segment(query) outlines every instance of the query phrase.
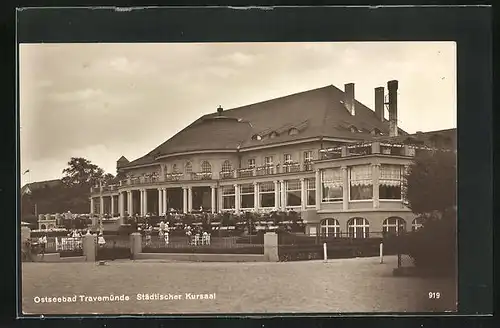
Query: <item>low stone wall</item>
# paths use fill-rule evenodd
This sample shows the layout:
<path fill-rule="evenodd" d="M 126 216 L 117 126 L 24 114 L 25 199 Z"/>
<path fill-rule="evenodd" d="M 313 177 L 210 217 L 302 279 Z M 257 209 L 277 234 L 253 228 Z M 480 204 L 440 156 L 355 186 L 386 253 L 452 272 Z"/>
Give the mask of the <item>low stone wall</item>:
<path fill-rule="evenodd" d="M 152 259 L 157 260 L 178 261 L 201 262 L 262 262 L 266 261 L 265 255 L 255 254 L 207 254 L 185 253 L 140 253 L 135 255 L 134 260 L 141 260 Z"/>
<path fill-rule="evenodd" d="M 51 262 L 49 263 L 58 262 L 66 262 L 64 263 L 73 262 L 86 262 L 86 256 L 68 257 L 61 257 L 59 253 L 47 253 L 43 255 L 39 254 L 35 257 L 32 259 L 36 262 Z"/>

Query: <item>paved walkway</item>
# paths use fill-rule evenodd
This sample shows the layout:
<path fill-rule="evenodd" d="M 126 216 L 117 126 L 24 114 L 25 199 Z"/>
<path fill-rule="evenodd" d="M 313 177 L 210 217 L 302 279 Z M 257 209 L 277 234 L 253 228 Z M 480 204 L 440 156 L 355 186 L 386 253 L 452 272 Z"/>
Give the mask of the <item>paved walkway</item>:
<path fill-rule="evenodd" d="M 23 313 L 30 314 L 170 314 L 193 313 L 245 313 L 322 312 L 414 312 L 454 310 L 455 298 L 454 287 L 451 282 L 435 279 L 392 277 L 392 270 L 396 265 L 396 258 L 386 258 L 385 264 L 380 264 L 378 258 L 368 258 L 332 260 L 328 263 L 317 261 L 274 263 L 174 263 L 151 261 L 116 261 L 104 266 L 87 263 L 23 263 L 22 269 Z M 138 300 L 138 294 L 156 293 L 168 296 L 181 295 L 179 300 Z M 127 301 L 111 301 L 111 300 L 87 302 L 79 295 L 94 297 L 110 295 L 128 297 Z M 35 303 L 46 297 L 65 297 L 72 298 L 76 295 L 76 302 L 48 303 Z M 215 299 L 188 299 L 194 294 L 215 294 Z M 428 292 L 441 292 L 441 300 L 428 300 Z"/>

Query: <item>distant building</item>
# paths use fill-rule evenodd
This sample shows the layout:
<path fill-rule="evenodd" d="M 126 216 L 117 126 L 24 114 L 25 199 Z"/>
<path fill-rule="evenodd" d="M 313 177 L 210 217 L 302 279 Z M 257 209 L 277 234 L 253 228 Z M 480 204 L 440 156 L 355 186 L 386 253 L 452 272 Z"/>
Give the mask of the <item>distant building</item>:
<path fill-rule="evenodd" d="M 22 195 L 26 194 L 30 194 L 34 191 L 46 188 L 51 188 L 63 185 L 63 184 L 62 180 L 58 179 L 53 179 L 55 180 L 50 180 L 35 182 L 29 183 L 24 185 L 21 189 L 21 193 Z"/>
<path fill-rule="evenodd" d="M 294 210 L 302 213 L 308 235 L 330 235 L 348 232 L 355 237 L 370 237 L 370 232 L 395 231 L 419 226 L 419 221 L 404 204 L 401 190 L 405 166 L 410 164 L 415 153 L 435 146 L 456 147 L 456 129 L 436 131 L 410 135 L 398 127 L 397 110 L 397 81 L 389 81 L 387 100 L 384 86 L 375 89 L 375 110 L 370 109 L 355 99 L 354 83 L 345 84 L 344 92 L 333 85 L 259 103 L 228 110 L 219 107 L 215 113 L 204 115 L 149 153 L 131 162 L 122 156 L 117 162 L 117 171 L 126 178 L 113 185 L 91 188 L 91 213 L 145 214 L 151 212 L 161 214 L 173 209 L 186 213 L 201 208 L 212 212 L 229 211 L 241 212 L 248 211 Z M 389 114 L 387 119 L 384 114 L 386 106 Z"/>

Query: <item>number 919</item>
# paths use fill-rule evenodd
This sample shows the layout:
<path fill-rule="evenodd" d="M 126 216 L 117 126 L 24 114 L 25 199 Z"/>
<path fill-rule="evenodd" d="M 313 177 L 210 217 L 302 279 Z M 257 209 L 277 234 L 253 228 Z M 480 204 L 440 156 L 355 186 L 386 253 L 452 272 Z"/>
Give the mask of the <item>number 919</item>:
<path fill-rule="evenodd" d="M 439 299 L 441 295 L 440 292 L 429 292 L 428 295 L 429 299 Z"/>

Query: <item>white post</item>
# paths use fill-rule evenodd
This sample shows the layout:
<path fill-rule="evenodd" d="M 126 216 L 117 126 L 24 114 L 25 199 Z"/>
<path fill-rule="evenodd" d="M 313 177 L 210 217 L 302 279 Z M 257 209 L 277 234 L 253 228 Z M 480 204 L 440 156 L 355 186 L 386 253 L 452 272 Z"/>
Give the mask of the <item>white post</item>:
<path fill-rule="evenodd" d="M 324 260 L 325 264 L 328 260 L 327 253 L 327 245 L 325 242 L 323 245 Z"/>
<path fill-rule="evenodd" d="M 144 215 L 143 213 L 144 217 L 148 212 L 148 198 L 147 189 L 144 189 L 144 205 L 143 209 Z"/>
<path fill-rule="evenodd" d="M 92 197 L 90 197 L 90 214 L 94 214 L 94 198 Z"/>
<path fill-rule="evenodd" d="M 188 191 L 187 187 L 183 187 L 183 212 L 186 213 L 188 212 Z"/>
<path fill-rule="evenodd" d="M 383 264 L 383 243 L 380 243 L 380 264 Z"/>
<path fill-rule="evenodd" d="M 111 213 L 110 213 L 112 216 L 113 218 L 114 216 L 115 211 L 114 206 L 114 196 L 110 196 L 111 200 Z"/>
<path fill-rule="evenodd" d="M 286 184 L 284 180 L 281 180 L 280 183 L 280 192 L 281 206 L 281 210 L 285 211 L 286 209 L 287 204 L 286 203 Z"/>
<path fill-rule="evenodd" d="M 240 198 L 240 189 L 238 184 L 234 184 L 235 192 L 235 209 L 236 213 L 240 213 L 240 203 L 241 199 Z"/>

